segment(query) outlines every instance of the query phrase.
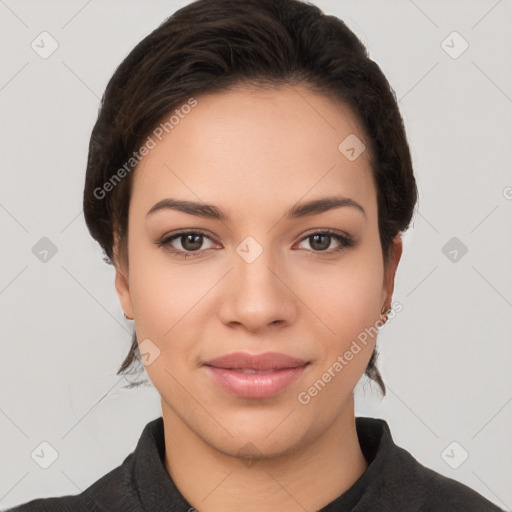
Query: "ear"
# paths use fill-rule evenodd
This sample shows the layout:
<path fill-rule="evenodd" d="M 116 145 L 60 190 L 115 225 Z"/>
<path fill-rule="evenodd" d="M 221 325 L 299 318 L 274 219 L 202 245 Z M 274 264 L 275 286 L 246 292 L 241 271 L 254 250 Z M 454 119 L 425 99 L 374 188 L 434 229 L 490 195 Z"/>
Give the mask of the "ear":
<path fill-rule="evenodd" d="M 120 268 L 116 266 L 115 282 L 115 286 L 120 303 L 125 315 L 131 319 L 135 318 L 134 317 L 133 307 L 129 288 L 128 275 L 127 270 Z"/>
<path fill-rule="evenodd" d="M 382 296 L 382 306 L 391 304 L 394 288 L 394 283 L 396 271 L 402 254 L 402 242 L 401 235 L 399 232 L 394 238 L 389 259 L 384 269 L 383 287 Z"/>

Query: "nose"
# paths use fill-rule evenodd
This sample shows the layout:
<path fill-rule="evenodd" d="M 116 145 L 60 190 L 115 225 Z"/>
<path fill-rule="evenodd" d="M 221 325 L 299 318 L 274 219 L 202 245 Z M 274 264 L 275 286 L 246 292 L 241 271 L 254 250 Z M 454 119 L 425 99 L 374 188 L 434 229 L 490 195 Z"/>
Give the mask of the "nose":
<path fill-rule="evenodd" d="M 293 324 L 297 315 L 297 297 L 293 292 L 293 285 L 283 262 L 279 262 L 270 250 L 263 250 L 259 256 L 253 261 L 241 252 L 233 255 L 233 268 L 228 275 L 221 292 L 220 318 L 223 323 L 233 328 L 237 327 L 252 333 L 263 332 Z"/>

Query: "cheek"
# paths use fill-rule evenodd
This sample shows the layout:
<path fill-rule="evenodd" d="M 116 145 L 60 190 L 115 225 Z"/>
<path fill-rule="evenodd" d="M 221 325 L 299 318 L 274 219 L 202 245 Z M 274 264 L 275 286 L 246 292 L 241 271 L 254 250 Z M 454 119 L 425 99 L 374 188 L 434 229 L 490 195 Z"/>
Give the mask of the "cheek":
<path fill-rule="evenodd" d="M 145 370 L 156 389 L 170 400 L 182 400 L 184 404 L 187 398 L 182 395 L 179 383 L 186 380 L 184 361 L 190 359 L 193 346 L 190 342 L 194 337 L 191 331 L 190 319 L 193 318 L 193 306 L 199 299 L 197 289 L 186 283 L 182 273 L 172 272 L 167 268 L 148 264 L 147 260 L 138 261 L 134 256 L 130 279 L 130 287 L 135 317 L 135 327 L 141 354 L 149 352 L 151 358 L 145 362 Z"/>
<path fill-rule="evenodd" d="M 305 399 L 310 399 L 315 402 L 311 410 L 319 413 L 327 403 L 334 409 L 341 407 L 364 372 L 375 346 L 375 339 L 378 332 L 376 324 L 380 317 L 382 294 L 383 264 L 379 250 L 361 250 L 344 259 L 342 263 L 327 267 L 321 272 L 314 272 L 316 278 L 311 280 L 308 302 L 324 323 L 317 322 L 317 335 L 318 365 L 306 386 L 303 390 Z"/>
<path fill-rule="evenodd" d="M 316 282 L 314 292 L 310 296 L 315 311 L 319 312 L 325 326 L 319 322 L 315 338 L 318 358 L 315 370 L 302 388 L 297 398 L 300 404 L 308 406 L 307 413 L 318 418 L 326 415 L 325 411 L 329 410 L 332 416 L 338 414 L 366 369 L 375 345 L 375 339 L 378 333 L 376 323 L 380 316 L 382 288 L 382 275 L 380 259 L 374 258 L 372 267 L 363 262 L 330 272 L 329 277 Z"/>
<path fill-rule="evenodd" d="M 156 250 L 146 245 L 134 243 L 130 250 L 130 292 L 136 321 L 135 325 L 139 342 L 149 338 L 158 348 L 163 357 L 146 368 L 151 377 L 163 363 L 175 373 L 182 374 L 186 365 L 193 364 L 198 354 L 198 348 L 205 337 L 204 333 L 212 319 L 215 308 L 211 298 L 215 293 L 215 287 L 226 270 L 221 265 L 205 262 L 197 264 L 175 260 L 161 249 Z"/>
<path fill-rule="evenodd" d="M 351 254 L 336 264 L 320 266 L 309 271 L 310 278 L 305 270 L 300 278 L 302 290 L 301 296 L 307 298 L 303 301 L 315 312 L 325 325 L 325 332 L 341 346 L 348 342 L 366 328 L 375 324 L 379 317 L 381 307 L 383 284 L 383 265 L 379 251 L 365 251 L 361 250 Z"/>
<path fill-rule="evenodd" d="M 152 265 L 147 262 L 137 265 L 134 260 L 133 273 L 130 277 L 130 288 L 135 316 L 137 320 L 137 331 L 148 337 L 163 340 L 172 337 L 175 332 L 183 328 L 193 316 L 194 305 L 198 303 L 204 295 L 208 288 L 207 284 L 197 279 L 193 270 L 180 268 L 175 266 Z"/>

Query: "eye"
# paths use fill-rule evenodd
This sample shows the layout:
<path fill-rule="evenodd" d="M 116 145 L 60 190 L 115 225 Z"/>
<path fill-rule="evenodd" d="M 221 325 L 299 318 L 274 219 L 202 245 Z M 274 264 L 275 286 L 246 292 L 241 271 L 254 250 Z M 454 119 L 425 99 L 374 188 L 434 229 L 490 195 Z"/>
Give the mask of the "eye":
<path fill-rule="evenodd" d="M 354 241 L 350 236 L 331 230 L 326 230 L 318 232 L 312 233 L 302 239 L 301 243 L 308 241 L 314 252 L 319 252 L 328 254 L 342 251 L 354 245 Z M 333 249 L 332 247 L 332 243 L 333 241 L 337 243 Z"/>
<path fill-rule="evenodd" d="M 193 231 L 183 231 L 165 236 L 155 243 L 157 246 L 161 247 L 166 251 L 176 256 L 185 258 L 198 256 L 210 249 L 216 248 L 212 238 L 202 231 L 197 230 Z M 309 242 L 313 252 L 326 254 L 337 253 L 355 245 L 354 240 L 346 234 L 342 234 L 336 231 L 327 229 L 322 231 L 312 233 L 302 238 L 301 243 Z M 210 247 L 203 248 L 206 239 L 211 243 Z M 332 245 L 333 241 L 337 243 L 333 249 Z"/>
<path fill-rule="evenodd" d="M 202 247 L 205 239 L 209 240 L 213 245 L 212 239 L 202 231 L 182 231 L 169 236 L 165 236 L 160 240 L 156 242 L 156 245 L 177 256 L 186 258 L 189 257 L 195 257 L 201 253 L 213 247 L 211 246 L 206 248 Z"/>

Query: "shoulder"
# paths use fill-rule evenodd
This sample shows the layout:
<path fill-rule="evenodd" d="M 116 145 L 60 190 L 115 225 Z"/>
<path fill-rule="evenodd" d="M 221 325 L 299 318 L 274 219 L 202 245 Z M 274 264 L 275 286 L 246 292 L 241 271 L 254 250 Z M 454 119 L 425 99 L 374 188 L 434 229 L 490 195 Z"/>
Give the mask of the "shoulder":
<path fill-rule="evenodd" d="M 115 468 L 95 482 L 80 494 L 57 497 L 35 499 L 4 511 L 5 512 L 103 512 L 109 511 L 142 512 L 139 501 L 135 497 L 129 469 L 133 455 L 129 454 L 121 465 Z"/>
<path fill-rule="evenodd" d="M 81 512 L 87 510 L 84 505 L 80 496 L 63 496 L 61 497 L 36 499 L 8 509 L 4 512 L 72 512 L 70 511 Z"/>
<path fill-rule="evenodd" d="M 80 494 L 57 497 L 36 499 L 17 506 L 3 512 L 141 512 L 155 509 L 154 504 L 173 501 L 182 505 L 186 503 L 175 489 L 163 462 L 163 455 L 165 451 L 165 442 L 163 428 L 163 419 L 161 416 L 146 424 L 135 448 L 124 460 L 121 464 L 113 469 L 91 485 Z"/>
<path fill-rule="evenodd" d="M 382 512 L 394 512 L 406 510 L 410 512 L 503 512 L 497 506 L 469 487 L 453 479 L 440 474 L 420 463 L 408 451 L 394 443 L 388 424 L 383 419 L 369 418 L 358 418 L 357 424 L 361 445 L 371 461 L 367 471 L 369 477 L 369 483 L 356 509 L 363 511 L 378 510 Z"/>
<path fill-rule="evenodd" d="M 409 489 L 406 493 L 407 498 L 417 505 L 417 509 L 426 512 L 502 512 L 502 510 L 474 490 L 458 481 L 440 474 L 422 465 L 408 452 L 401 448 L 403 464 L 405 471 L 400 472 L 405 487 Z"/>

